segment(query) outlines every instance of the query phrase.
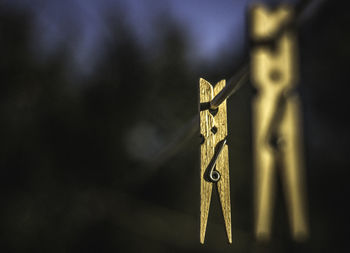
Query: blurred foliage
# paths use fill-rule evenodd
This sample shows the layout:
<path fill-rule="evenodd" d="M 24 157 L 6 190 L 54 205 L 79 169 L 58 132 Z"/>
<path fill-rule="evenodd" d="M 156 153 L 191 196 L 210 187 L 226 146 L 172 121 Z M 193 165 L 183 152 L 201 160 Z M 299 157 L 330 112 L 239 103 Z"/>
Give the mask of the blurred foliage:
<path fill-rule="evenodd" d="M 108 21 L 113 35 L 108 41 L 103 60 L 96 67 L 95 71 L 78 83 L 70 74 L 71 59 L 67 44 L 45 61 L 40 62 L 33 51 L 32 18 L 29 13 L 0 9 L 0 70 L 1 80 L 0 93 L 1 145 L 0 158 L 1 172 L 0 181 L 2 205 L 0 210 L 1 252 L 233 252 L 345 252 L 348 247 L 346 240 L 348 225 L 345 221 L 349 209 L 345 207 L 348 200 L 347 173 L 350 164 L 348 155 L 349 131 L 350 124 L 348 115 L 349 101 L 345 88 L 349 82 L 347 63 L 350 56 L 349 17 L 345 9 L 335 1 L 326 5 L 300 32 L 301 84 L 300 91 L 304 106 L 304 121 L 310 207 L 311 238 L 306 244 L 294 244 L 290 239 L 283 195 L 278 193 L 274 225 L 274 240 L 267 245 L 257 244 L 253 238 L 250 101 L 253 92 L 250 86 L 246 86 L 228 102 L 231 187 L 234 243 L 230 246 L 226 245 L 224 228 L 217 199 L 214 193 L 209 221 L 206 246 L 199 245 L 198 232 L 199 186 L 198 139 L 191 140 L 188 146 L 160 168 L 151 168 L 146 164 L 183 124 L 197 113 L 197 85 L 199 76 L 203 76 L 213 83 L 232 74 L 239 61 L 231 58 L 233 52 L 228 52 L 210 63 L 193 64 L 188 58 L 187 36 L 176 23 L 163 17 L 158 36 L 154 41 L 151 55 L 141 47 L 131 28 L 116 18 Z"/>

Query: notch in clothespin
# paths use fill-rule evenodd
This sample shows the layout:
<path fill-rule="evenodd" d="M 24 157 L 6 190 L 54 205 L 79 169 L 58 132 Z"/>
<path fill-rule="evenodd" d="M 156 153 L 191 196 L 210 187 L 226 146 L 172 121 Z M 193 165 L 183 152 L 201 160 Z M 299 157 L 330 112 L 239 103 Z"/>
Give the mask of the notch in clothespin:
<path fill-rule="evenodd" d="M 229 243 L 232 243 L 231 226 L 231 213 L 230 194 L 229 171 L 228 148 L 226 143 L 227 133 L 227 117 L 226 100 L 216 108 L 210 108 L 210 102 L 226 85 L 225 79 L 219 82 L 213 87 L 209 82 L 201 78 L 199 82 L 200 113 L 200 132 L 201 136 L 200 159 L 200 218 L 200 243 L 204 243 L 213 185 L 217 185 L 221 206 L 225 223 L 226 231 Z"/>
<path fill-rule="evenodd" d="M 276 168 L 280 170 L 292 236 L 296 240 L 304 240 L 308 235 L 308 228 L 304 180 L 304 163 L 302 153 L 300 111 L 300 101 L 294 90 L 298 79 L 295 36 L 292 30 L 288 25 L 293 22 L 293 10 L 290 6 L 282 5 L 272 11 L 261 5 L 256 5 L 251 10 L 251 36 L 255 45 L 251 51 L 251 81 L 257 89 L 257 94 L 253 101 L 253 142 L 255 178 L 255 232 L 258 240 L 266 240 L 270 239 L 273 213 L 276 173 Z M 263 41 L 271 41 L 273 45 L 266 43 L 259 43 Z"/>

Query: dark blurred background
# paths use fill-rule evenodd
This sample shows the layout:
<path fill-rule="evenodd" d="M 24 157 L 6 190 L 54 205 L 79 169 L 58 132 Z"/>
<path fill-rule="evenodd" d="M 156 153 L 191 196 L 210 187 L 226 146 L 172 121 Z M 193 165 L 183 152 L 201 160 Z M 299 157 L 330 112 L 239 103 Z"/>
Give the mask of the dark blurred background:
<path fill-rule="evenodd" d="M 256 242 L 253 235 L 253 182 L 251 144 L 251 99 L 254 92 L 249 83 L 228 100 L 229 146 L 233 230 L 233 244 L 228 246 L 217 196 L 214 191 L 210 212 L 205 245 L 199 245 L 199 141 L 197 135 L 189 140 L 175 155 L 156 164 L 157 155 L 198 111 L 198 78 L 203 77 L 213 83 L 231 76 L 248 54 L 246 9 L 253 1 L 235 0 L 211 1 L 74 0 L 2 0 L 0 4 L 0 169 L 1 204 L 0 211 L 0 252 L 247 252 L 350 252 L 347 237 L 349 229 L 348 186 L 350 128 L 348 87 L 350 79 L 348 68 L 350 56 L 350 16 L 345 1 L 314 1 L 303 17 L 303 24 L 299 31 L 300 75 L 300 94 L 303 105 L 303 120 L 311 237 L 306 243 L 293 243 L 290 235 L 283 194 L 280 187 L 276 202 L 272 241 L 266 245 Z M 297 3 L 297 1 L 264 1 L 272 6 L 281 2 Z"/>

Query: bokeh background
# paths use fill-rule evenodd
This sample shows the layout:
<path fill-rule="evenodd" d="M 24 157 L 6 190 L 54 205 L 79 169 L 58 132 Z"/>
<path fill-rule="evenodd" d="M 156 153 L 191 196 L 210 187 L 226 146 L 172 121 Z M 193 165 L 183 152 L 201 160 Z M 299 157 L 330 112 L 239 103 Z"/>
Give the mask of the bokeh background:
<path fill-rule="evenodd" d="M 350 141 L 349 98 L 347 91 L 350 79 L 348 68 L 350 56 L 350 16 L 346 7 L 346 1 L 314 0 L 305 13 L 302 27 L 298 30 L 300 65 L 300 79 L 299 90 L 303 106 L 303 122 L 311 235 L 306 243 L 294 243 L 290 236 L 283 193 L 280 184 L 276 202 L 272 241 L 266 244 L 256 242 L 253 235 L 253 188 L 251 132 L 251 101 L 254 91 L 249 83 L 228 100 L 229 146 L 233 232 L 233 244 L 228 246 L 217 196 L 213 194 L 205 245 L 199 245 L 199 142 L 198 135 L 188 139 L 173 155 L 162 160 L 157 156 L 198 111 L 198 78 L 203 77 L 213 83 L 231 76 L 248 55 L 247 22 L 247 7 L 254 1 L 242 0 L 198 1 L 114 0 L 1 0 L 0 5 L 0 179 L 1 195 L 0 218 L 0 252 L 248 252 L 349 252 L 348 234 L 349 228 L 349 145 Z M 282 2 L 299 3 L 295 1 L 264 1 L 272 6 Z"/>

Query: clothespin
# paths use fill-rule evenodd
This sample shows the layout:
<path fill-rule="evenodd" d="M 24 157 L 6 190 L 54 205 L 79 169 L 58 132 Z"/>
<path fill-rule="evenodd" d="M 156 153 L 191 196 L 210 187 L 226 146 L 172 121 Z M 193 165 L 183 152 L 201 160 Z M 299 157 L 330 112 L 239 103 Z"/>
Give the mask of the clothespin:
<path fill-rule="evenodd" d="M 301 240 L 306 238 L 308 234 L 308 225 L 306 211 L 304 185 L 304 164 L 302 154 L 300 114 L 300 101 L 294 90 L 298 79 L 297 75 L 296 42 L 293 32 L 288 26 L 293 18 L 293 9 L 284 5 L 274 10 L 268 10 L 264 6 L 258 5 L 251 9 L 251 37 L 256 44 L 251 51 L 251 78 L 254 85 L 257 89 L 257 94 L 253 101 L 253 135 L 255 178 L 255 232 L 258 240 L 266 240 L 270 239 L 273 210 L 276 175 L 276 168 L 280 169 L 282 181 L 292 236 L 296 240 Z M 273 41 L 273 45 L 266 43 L 259 42 Z"/>
<path fill-rule="evenodd" d="M 200 110 L 200 131 L 202 139 L 200 150 L 200 162 L 201 166 L 200 175 L 200 234 L 200 241 L 203 245 L 204 242 L 211 198 L 212 189 L 213 185 L 217 185 L 218 192 L 223 214 L 228 239 L 229 243 L 232 243 L 231 227 L 231 213 L 230 194 L 229 171 L 228 148 L 226 143 L 227 133 L 227 117 L 226 100 L 219 105 L 218 108 L 210 108 L 210 102 L 226 85 L 225 79 L 219 82 L 213 87 L 209 82 L 201 78 L 199 84 Z"/>

